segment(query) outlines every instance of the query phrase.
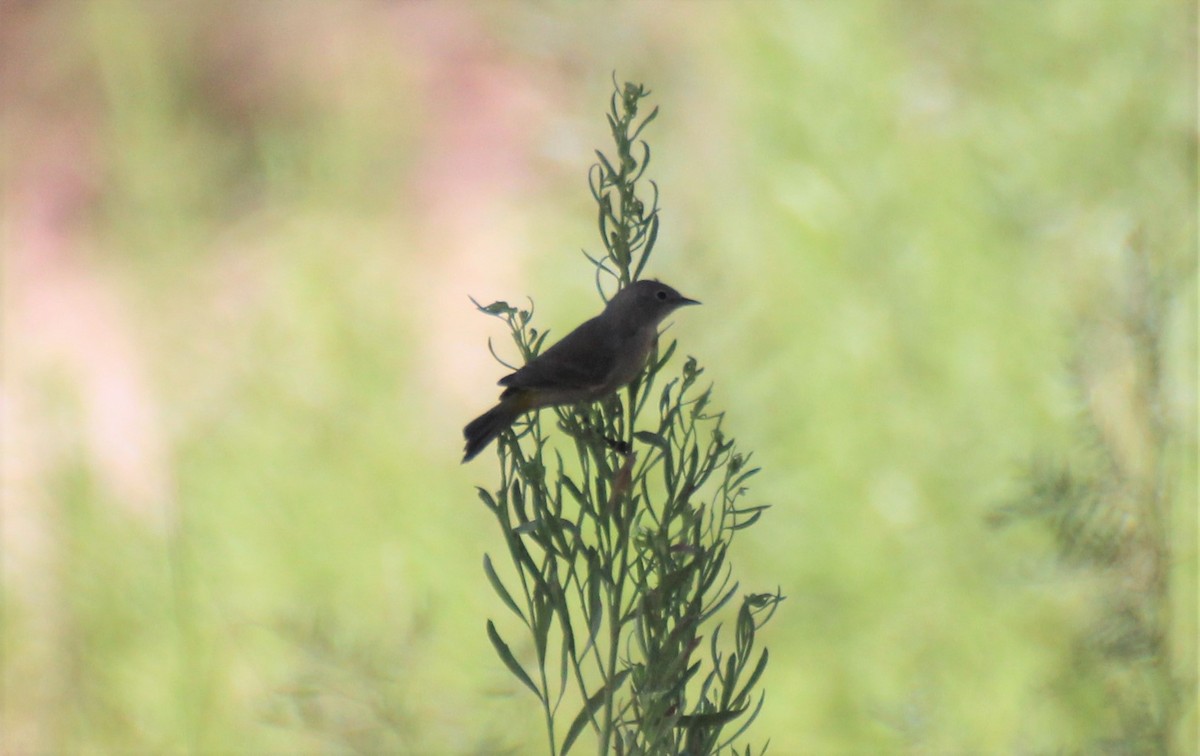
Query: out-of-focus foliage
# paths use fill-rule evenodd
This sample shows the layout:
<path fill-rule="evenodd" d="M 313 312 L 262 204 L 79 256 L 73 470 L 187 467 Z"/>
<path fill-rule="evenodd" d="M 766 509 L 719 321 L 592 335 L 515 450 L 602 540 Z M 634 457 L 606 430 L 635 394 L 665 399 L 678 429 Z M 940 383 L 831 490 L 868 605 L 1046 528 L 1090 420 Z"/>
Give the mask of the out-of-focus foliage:
<path fill-rule="evenodd" d="M 1168 654 L 1180 689 L 1171 738 L 1177 751 L 1195 750 L 1196 528 L 1196 8 L 1184 1 L 1021 3 L 902 1 L 706 3 L 271 3 L 54 0 L 0 4 L 0 119 L 3 231 L 3 465 L 3 749 L 13 751 L 485 751 L 538 748 L 537 727 L 479 628 L 497 602 L 477 568 L 492 528 L 473 497 L 478 472 L 458 465 L 459 428 L 493 396 L 496 372 L 468 297 L 515 301 L 530 293 L 558 336 L 594 310 L 593 282 L 577 271 L 596 222 L 585 174 L 606 134 L 600 116 L 612 74 L 648 83 L 660 108 L 654 145 L 663 219 L 652 271 L 706 304 L 669 332 L 717 384 L 734 433 L 767 469 L 755 492 L 773 505 L 770 532 L 751 533 L 732 554 L 748 585 L 780 585 L 789 600 L 762 638 L 772 649 L 770 697 L 755 727 L 777 752 L 1077 750 L 1108 736 L 1113 707 L 1079 649 L 1123 574 L 1060 558 L 1054 531 L 1029 524 L 993 529 L 988 516 L 1030 494 L 1029 459 L 1092 459 L 1092 423 L 1134 471 L 1153 469 L 1171 506 Z M 1136 343 L 1120 335 L 1134 237 L 1155 287 L 1162 448 L 1146 444 L 1135 401 L 1145 372 Z"/>

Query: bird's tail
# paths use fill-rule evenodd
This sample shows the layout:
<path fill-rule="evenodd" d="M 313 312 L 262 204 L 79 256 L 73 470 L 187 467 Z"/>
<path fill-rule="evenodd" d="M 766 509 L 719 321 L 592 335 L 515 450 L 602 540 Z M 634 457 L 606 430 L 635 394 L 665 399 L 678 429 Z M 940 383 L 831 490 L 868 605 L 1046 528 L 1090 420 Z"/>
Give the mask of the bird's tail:
<path fill-rule="evenodd" d="M 521 410 L 514 406 L 518 403 L 510 400 L 502 400 L 499 404 L 472 421 L 464 428 L 464 436 L 466 440 L 465 451 L 463 459 L 464 463 L 472 459 L 503 431 L 510 427 L 520 414 Z"/>

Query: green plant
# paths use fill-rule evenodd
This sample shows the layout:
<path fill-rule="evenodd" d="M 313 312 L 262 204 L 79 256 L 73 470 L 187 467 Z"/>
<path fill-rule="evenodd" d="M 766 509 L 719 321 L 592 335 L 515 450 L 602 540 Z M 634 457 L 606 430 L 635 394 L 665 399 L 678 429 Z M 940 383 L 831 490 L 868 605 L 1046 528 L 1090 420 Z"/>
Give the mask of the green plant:
<path fill-rule="evenodd" d="M 1088 734 L 1083 750 L 1137 753 L 1169 753 L 1187 750 L 1182 733 L 1187 711 L 1195 706 L 1195 673 L 1189 648 L 1194 648 L 1195 636 L 1178 617 L 1191 601 L 1175 553 L 1185 551 L 1189 528 L 1194 534 L 1194 509 L 1186 508 L 1188 494 L 1179 487 L 1180 424 L 1164 372 L 1164 335 L 1177 281 L 1191 278 L 1154 259 L 1144 240 L 1136 235 L 1123 249 L 1123 288 L 1104 300 L 1104 311 L 1088 319 L 1086 340 L 1073 370 L 1078 392 L 1086 401 L 1079 429 L 1081 448 L 1067 455 L 1067 463 L 1037 461 L 1029 471 L 1029 487 L 1020 499 L 993 512 L 993 524 L 1038 521 L 1051 532 L 1062 574 L 1078 576 L 1093 585 L 1087 623 L 1073 640 L 1071 659 L 1057 687 L 1068 698 L 1071 691 L 1106 723 Z M 1116 415 L 1126 419 L 1122 425 L 1112 421 Z"/>
<path fill-rule="evenodd" d="M 556 426 L 570 443 L 556 445 L 539 412 L 525 417 L 498 439 L 500 481 L 494 490 L 479 488 L 479 496 L 497 519 L 516 575 L 504 581 L 488 555 L 483 569 L 497 594 L 529 631 L 536 658 L 523 665 L 489 619 L 486 632 L 505 666 L 542 704 L 551 753 L 566 753 L 586 731 L 594 733 L 599 753 L 712 753 L 727 749 L 754 720 L 764 700 L 757 687 L 769 659 L 766 650 L 756 651 L 756 633 L 783 599 L 779 592 L 743 596 L 730 645 L 714 621 L 739 591 L 727 559 L 734 534 L 756 522 L 767 506 L 743 506 L 747 480 L 759 471 L 721 430 L 722 413 L 709 410 L 712 388 L 698 385 L 704 370 L 689 356 L 676 377 L 664 377 L 677 343 L 652 353 L 646 372 L 625 391 L 604 401 L 553 409 Z M 606 254 L 589 258 L 602 299 L 606 280 L 621 287 L 639 278 L 652 252 L 659 227 L 657 188 L 647 205 L 636 193 L 650 159 L 649 146 L 638 138 L 658 109 L 638 121 L 639 102 L 649 94 L 642 86 L 627 83 L 615 90 L 608 119 L 616 145 L 615 161 L 600 153 L 589 177 Z M 547 335 L 531 327 L 533 312 L 497 302 L 478 309 L 505 322 L 524 361 L 538 355 Z M 565 720 L 559 716 L 565 701 L 575 702 Z"/>

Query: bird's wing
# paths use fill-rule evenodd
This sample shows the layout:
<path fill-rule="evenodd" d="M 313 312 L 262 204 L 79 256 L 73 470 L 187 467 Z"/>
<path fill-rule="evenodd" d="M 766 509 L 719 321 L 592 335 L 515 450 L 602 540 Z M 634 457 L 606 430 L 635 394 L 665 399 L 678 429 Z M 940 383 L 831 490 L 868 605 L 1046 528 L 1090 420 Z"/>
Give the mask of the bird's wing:
<path fill-rule="evenodd" d="M 498 384 L 513 389 L 534 389 L 543 388 L 591 390 L 604 385 L 615 364 L 616 353 L 607 332 L 597 317 L 586 322 L 520 369 L 500 380 Z"/>

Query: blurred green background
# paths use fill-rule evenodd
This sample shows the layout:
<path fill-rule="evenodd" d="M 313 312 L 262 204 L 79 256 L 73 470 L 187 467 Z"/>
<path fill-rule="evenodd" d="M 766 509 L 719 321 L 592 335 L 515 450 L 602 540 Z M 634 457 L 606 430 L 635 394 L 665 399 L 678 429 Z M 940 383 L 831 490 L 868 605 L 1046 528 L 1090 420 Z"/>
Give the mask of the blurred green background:
<path fill-rule="evenodd" d="M 3 141 L 3 687 L 0 750 L 7 752 L 536 752 L 545 746 L 535 704 L 493 656 L 483 623 L 505 613 L 480 571 L 482 553 L 503 548 L 472 488 L 494 481 L 488 455 L 461 467 L 461 426 L 493 399 L 500 374 L 485 345 L 505 335 L 467 300 L 536 300 L 538 324 L 559 336 L 600 307 L 581 248 L 599 250 L 586 175 L 595 148 L 610 149 L 604 114 L 615 75 L 647 84 L 662 112 L 647 132 L 664 215 L 651 273 L 706 303 L 670 331 L 713 379 L 728 431 L 764 466 L 751 498 L 775 507 L 739 540 L 732 559 L 745 591 L 781 589 L 789 598 L 761 638 L 771 649 L 766 708 L 749 736 L 776 752 L 1032 752 L 1088 749 L 1114 728 L 1111 692 L 1079 670 L 1078 644 L 1112 575 L 1063 565 L 1049 531 L 1033 522 L 992 528 L 988 515 L 1028 494 L 1030 460 L 1086 456 L 1092 426 L 1132 473 L 1156 476 L 1173 507 L 1169 662 L 1179 683 L 1173 749 L 1196 752 L 1196 6 L 1183 0 L 528 3 L 0 1 L 0 125 Z M 1136 351 L 1119 326 L 1131 304 L 1153 299 L 1165 445 L 1146 440 Z M 1153 292 L 1138 291 L 1132 258 L 1147 260 Z"/>

